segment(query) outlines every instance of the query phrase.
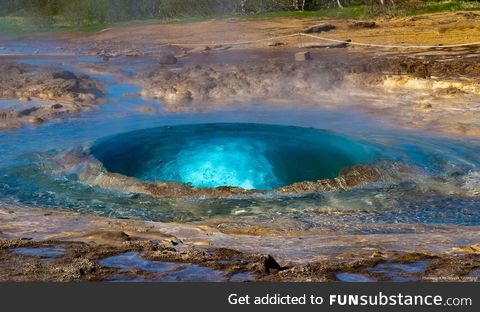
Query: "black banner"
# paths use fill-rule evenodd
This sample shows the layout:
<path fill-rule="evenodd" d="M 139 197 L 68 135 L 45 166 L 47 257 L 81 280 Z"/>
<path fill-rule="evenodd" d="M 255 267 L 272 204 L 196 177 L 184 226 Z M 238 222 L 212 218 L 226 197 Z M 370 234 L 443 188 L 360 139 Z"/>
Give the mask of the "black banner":
<path fill-rule="evenodd" d="M 236 284 L 210 283 L 135 284 L 123 283 L 23 284 L 0 284 L 1 311 L 103 311 L 164 311 L 169 308 L 173 311 L 205 311 L 221 309 L 225 311 L 395 311 L 478 311 L 477 297 L 480 289 L 480 285 L 473 283 L 311 283 L 248 283 Z"/>

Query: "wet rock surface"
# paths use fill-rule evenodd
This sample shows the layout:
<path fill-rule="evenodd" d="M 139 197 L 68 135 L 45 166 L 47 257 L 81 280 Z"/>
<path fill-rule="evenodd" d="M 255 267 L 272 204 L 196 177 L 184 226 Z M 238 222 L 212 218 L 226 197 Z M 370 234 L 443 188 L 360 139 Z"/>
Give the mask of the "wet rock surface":
<path fill-rule="evenodd" d="M 291 238 L 276 235 L 271 237 L 231 234 L 229 243 L 226 235 L 205 226 L 186 225 L 107 219 L 58 211 L 17 208 L 13 210 L 0 209 L 0 281 L 138 281 L 226 281 L 237 282 L 260 281 L 420 281 L 479 281 L 476 273 L 480 268 L 480 256 L 479 252 L 467 253 L 452 248 L 456 244 L 446 243 L 445 237 L 455 240 L 460 233 L 446 229 L 418 236 L 380 235 L 325 237 L 321 234 Z M 295 241 L 299 250 L 312 249 L 310 255 L 301 255 L 293 250 L 289 241 Z M 399 241 L 400 236 L 405 245 L 401 247 L 392 245 L 386 241 Z M 436 236 L 445 245 L 443 249 L 428 248 L 440 245 L 434 240 Z M 336 251 L 332 252 L 327 242 L 335 241 Z M 294 253 L 283 254 L 282 250 L 290 250 Z M 226 247 L 235 242 L 236 248 Z M 273 255 L 261 251 L 271 250 Z M 426 239 L 423 245 L 415 245 Z M 34 222 L 36 231 L 31 231 Z"/>
<path fill-rule="evenodd" d="M 190 282 L 194 281 L 225 282 L 233 278 L 233 282 L 251 281 L 276 272 L 282 269 L 278 263 L 270 256 L 243 253 L 238 251 L 222 248 L 204 249 L 167 243 L 150 241 L 130 241 L 126 240 L 122 243 L 113 245 L 109 242 L 100 245 L 88 243 L 50 240 L 46 241 L 34 241 L 26 239 L 12 240 L 0 239 L 1 281 L 55 281 L 59 282 L 76 281 L 131 281 Z"/>
<path fill-rule="evenodd" d="M 478 281 L 478 278 L 472 276 L 479 264 L 480 257 L 468 255 L 433 255 L 418 253 L 402 253 L 387 257 L 374 257 L 356 261 L 332 263 L 314 263 L 299 267 L 295 267 L 279 272 L 274 276 L 265 277 L 269 280 L 327 282 L 328 281 L 351 282 L 403 282 L 426 281 L 440 282 L 441 281 L 457 281 L 467 282 Z"/>
<path fill-rule="evenodd" d="M 282 267 L 272 256 L 243 253 L 232 249 L 218 248 L 201 248 L 193 246 L 174 246 L 165 242 L 145 241 L 125 241 L 120 244 L 105 243 L 100 245 L 84 242 L 47 240 L 37 241 L 23 238 L 12 240 L 0 239 L 0 281 L 54 281 L 59 282 L 82 281 L 139 282 L 190 282 L 194 281 L 225 282 L 277 281 L 316 282 L 334 281 L 349 282 L 363 282 L 386 281 L 398 282 L 415 281 L 479 281 L 476 273 L 480 268 L 480 254 L 435 255 L 418 253 L 405 253 L 393 252 L 388 255 L 380 253 L 358 260 L 341 259 L 308 263 L 304 265 L 288 264 Z"/>
<path fill-rule="evenodd" d="M 103 93 L 99 84 L 85 75 L 78 75 L 72 72 L 57 68 L 40 67 L 10 62 L 0 62 L 0 70 L 2 74 L 0 78 L 0 130 L 18 127 L 27 124 L 37 124 L 48 120 L 94 108 L 97 100 Z M 20 104 L 9 104 L 8 100 L 19 100 Z"/>

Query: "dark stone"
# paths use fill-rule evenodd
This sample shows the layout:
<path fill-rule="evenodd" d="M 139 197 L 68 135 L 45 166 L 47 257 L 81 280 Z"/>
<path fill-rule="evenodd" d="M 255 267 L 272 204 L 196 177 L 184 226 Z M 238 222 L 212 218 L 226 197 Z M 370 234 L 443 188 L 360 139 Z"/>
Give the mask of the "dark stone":
<path fill-rule="evenodd" d="M 173 246 L 176 246 L 180 244 L 184 244 L 183 243 L 180 239 L 171 239 L 170 242 Z"/>
<path fill-rule="evenodd" d="M 278 271 L 282 269 L 282 268 L 278 263 L 272 256 L 268 255 L 267 256 L 263 256 L 261 260 L 262 264 L 263 270 L 265 273 L 270 274 L 272 270 L 276 270 Z"/>
<path fill-rule="evenodd" d="M 332 24 L 324 23 L 326 24 L 321 24 L 312 26 L 305 29 L 304 32 L 305 33 L 307 34 L 312 33 L 328 32 L 332 30 L 336 29 L 336 26 Z"/>
<path fill-rule="evenodd" d="M 19 114 L 21 116 L 27 116 L 39 110 L 41 108 L 39 107 L 32 107 L 21 111 Z"/>
<path fill-rule="evenodd" d="M 76 80 L 77 78 L 77 77 L 74 73 L 67 71 L 62 71 L 60 72 L 54 72 L 53 74 L 53 78 L 55 79 L 72 80 Z"/>
<path fill-rule="evenodd" d="M 173 54 L 169 53 L 165 53 L 161 55 L 160 56 L 158 60 L 161 65 L 173 65 L 177 63 L 178 61 L 176 57 Z"/>
<path fill-rule="evenodd" d="M 58 103 L 57 104 L 53 104 L 51 107 L 53 110 L 54 108 L 54 110 L 63 108 L 63 105 Z"/>

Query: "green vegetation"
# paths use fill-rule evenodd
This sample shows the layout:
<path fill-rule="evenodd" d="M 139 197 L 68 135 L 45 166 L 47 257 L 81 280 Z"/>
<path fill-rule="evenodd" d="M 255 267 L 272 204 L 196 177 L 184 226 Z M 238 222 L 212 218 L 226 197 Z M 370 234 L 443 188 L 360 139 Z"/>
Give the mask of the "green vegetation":
<path fill-rule="evenodd" d="M 92 32 L 96 32 L 104 29 L 108 25 L 98 23 L 78 24 L 60 23 L 50 24 L 46 24 L 35 19 L 34 18 L 18 16 L 6 16 L 4 17 L 0 17 L 0 36 L 7 36 L 26 35 L 41 32 L 54 32 L 69 31 Z"/>
<path fill-rule="evenodd" d="M 113 25 L 140 24 L 149 24 L 167 22 L 189 22 L 201 19 L 230 17 L 235 16 L 241 18 L 263 18 L 286 17 L 300 18 L 317 17 L 330 17 L 352 19 L 366 19 L 382 16 L 403 16 L 446 11 L 467 10 L 480 10 L 480 0 L 422 1 L 418 0 L 269 0 L 90 0 L 1 0 L 0 7 L 0 35 L 13 35 L 29 33 L 37 31 L 96 31 Z"/>
<path fill-rule="evenodd" d="M 22 17 L 13 17 L 8 16 L 4 17 L 0 17 L 0 25 L 1 33 L 4 34 L 14 35 L 34 32 L 37 28 L 35 24 L 29 19 Z"/>

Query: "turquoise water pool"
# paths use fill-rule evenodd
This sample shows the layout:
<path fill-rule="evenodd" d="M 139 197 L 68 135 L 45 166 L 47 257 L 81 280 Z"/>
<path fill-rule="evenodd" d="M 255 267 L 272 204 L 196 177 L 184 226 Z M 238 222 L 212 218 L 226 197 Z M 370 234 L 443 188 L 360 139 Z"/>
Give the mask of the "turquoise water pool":
<path fill-rule="evenodd" d="M 433 224 L 480 225 L 480 141 L 471 139 L 451 138 L 385 128 L 379 122 L 352 111 L 265 105 L 261 103 L 234 108 L 222 107 L 208 112 L 176 114 L 164 111 L 161 104 L 131 95 L 140 92 L 139 86 L 117 81 L 114 77 L 105 74 L 92 76 L 106 84 L 106 98 L 99 109 L 36 126 L 0 132 L 0 201 L 2 205 L 57 208 L 111 217 L 166 221 L 200 221 L 219 216 L 231 218 L 239 222 L 252 220 L 273 223 L 280 219 L 295 221 L 307 229 L 318 228 L 352 232 L 381 232 L 377 225 Z M 54 159 L 57 155 L 73 149 L 88 150 L 103 163 L 106 170 L 148 181 L 164 180 L 186 183 L 200 187 L 235 186 L 250 189 L 270 190 L 296 182 L 336 177 L 342 169 L 349 166 L 387 162 L 414 169 L 412 174 L 396 180 L 382 181 L 343 191 L 320 192 L 311 194 L 277 194 L 273 192 L 224 198 L 191 198 L 175 200 L 105 189 L 79 181 L 75 176 L 62 173 L 55 169 Z M 136 108 L 146 105 L 155 108 L 155 114 L 140 114 Z M 68 69 L 77 65 L 66 59 Z"/>
<path fill-rule="evenodd" d="M 309 128 L 293 127 L 273 125 L 240 123 L 222 123 L 220 124 L 203 124 L 161 127 L 120 134 L 97 142 L 92 146 L 92 155 L 103 163 L 107 170 L 148 181 L 162 181 L 186 183 L 196 187 L 209 188 L 223 186 L 232 186 L 246 189 L 271 190 L 297 182 L 312 181 L 337 177 L 342 169 L 372 162 L 374 157 L 374 148 L 351 139 L 325 131 Z"/>

